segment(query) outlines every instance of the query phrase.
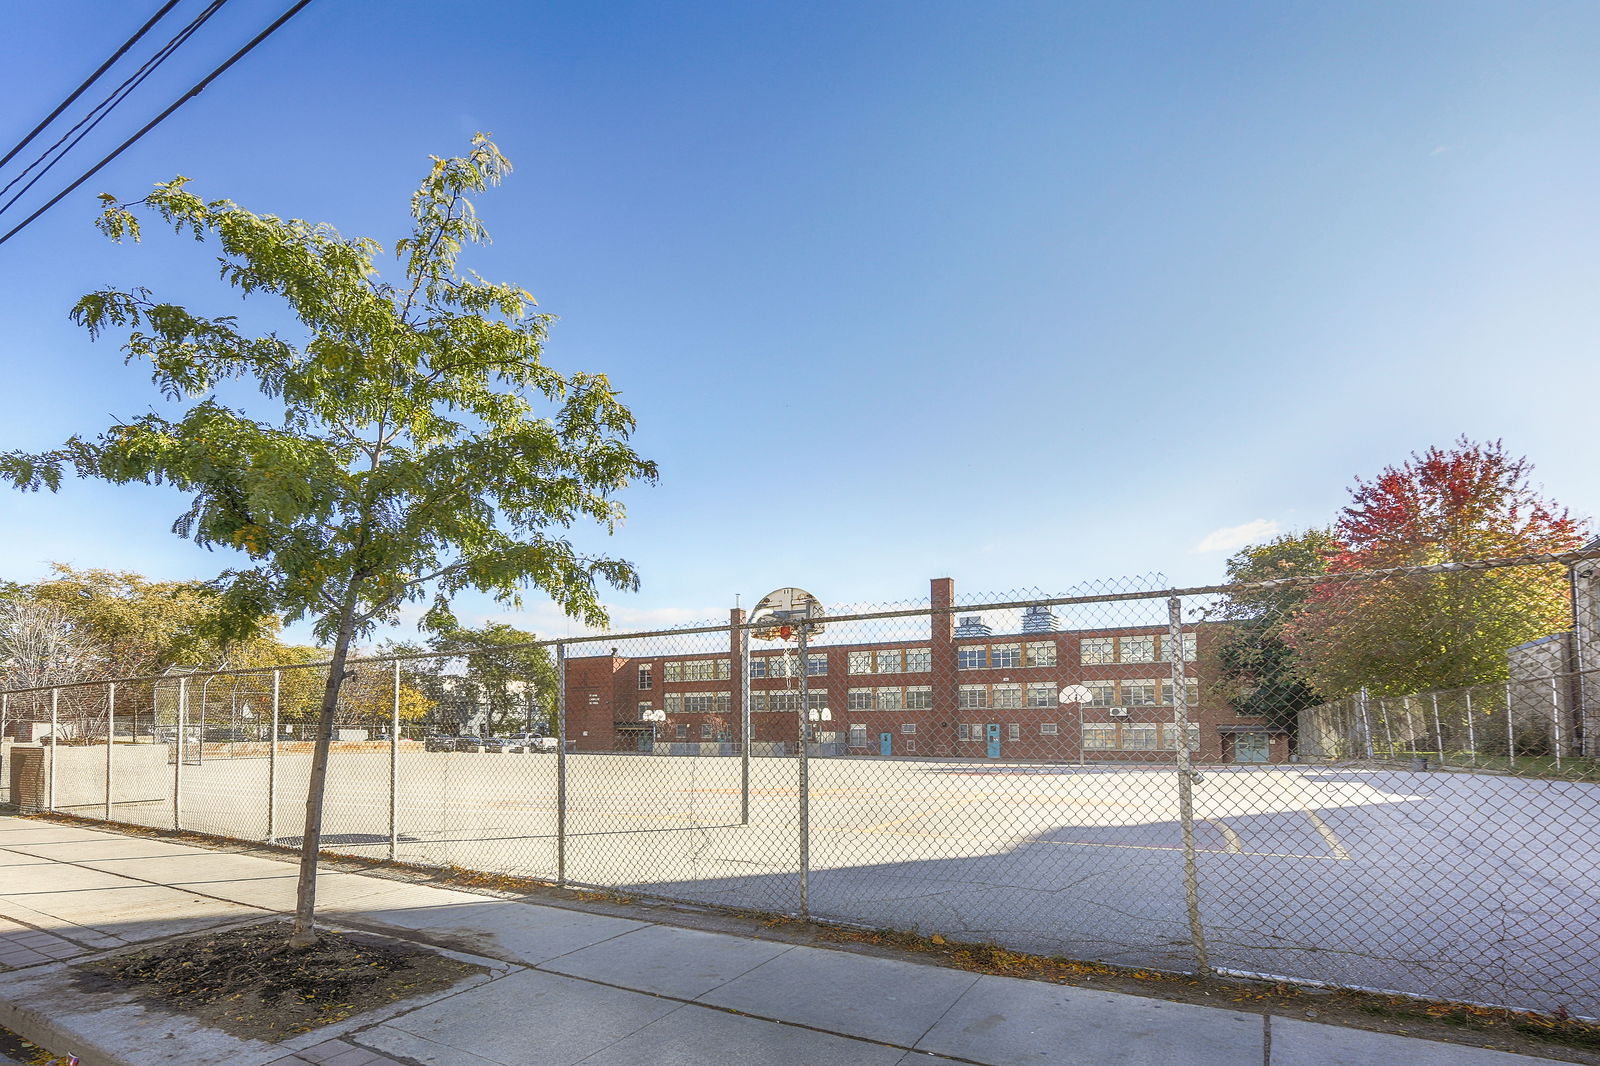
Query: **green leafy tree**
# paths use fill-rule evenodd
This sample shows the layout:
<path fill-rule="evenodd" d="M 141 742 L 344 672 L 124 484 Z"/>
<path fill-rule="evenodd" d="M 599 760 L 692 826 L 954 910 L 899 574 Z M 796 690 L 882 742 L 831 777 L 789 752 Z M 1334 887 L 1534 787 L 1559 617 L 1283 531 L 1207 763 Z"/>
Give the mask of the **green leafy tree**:
<path fill-rule="evenodd" d="M 479 628 L 461 628 L 436 635 L 430 642 L 431 650 L 464 656 L 464 669 L 460 675 L 439 674 L 438 681 L 450 692 L 441 691 L 440 706 L 456 706 L 458 713 L 465 708 L 485 712 L 490 734 L 529 731 L 553 734 L 557 680 L 556 667 L 546 647 L 533 645 L 536 635 L 502 623 L 489 623 Z M 435 660 L 442 667 L 448 669 L 448 664 Z"/>
<path fill-rule="evenodd" d="M 611 530 L 623 514 L 615 493 L 656 470 L 626 443 L 635 421 L 602 374 L 559 374 L 541 358 L 549 321 L 526 290 L 458 269 L 463 246 L 488 239 L 468 197 L 500 182 L 510 164 L 481 134 L 464 157 L 437 159 L 411 200 L 411 231 L 395 243 L 398 276 L 388 281 L 378 271 L 379 243 L 367 238 L 345 238 L 330 226 L 251 213 L 229 200 L 202 200 L 181 176 L 129 206 L 106 194 L 100 226 L 111 238 L 138 237 L 141 205 L 176 231 L 219 247 L 222 278 L 244 295 L 279 297 L 300 324 L 300 336 L 250 335 L 231 317 L 202 317 L 141 290 L 94 292 L 78 302 L 73 315 L 94 337 L 125 329 L 127 359 L 151 365 L 155 386 L 181 411 L 171 418 L 157 410 L 41 454 L 12 453 L 0 458 L 0 474 L 24 489 L 57 488 L 66 472 L 116 483 L 170 483 L 192 499 L 173 530 L 203 545 L 238 549 L 250 560 L 212 582 L 220 597 L 219 634 L 236 637 L 265 612 L 313 620 L 315 636 L 331 648 L 309 782 L 292 948 L 314 944 L 316 872 L 330 737 L 352 646 L 412 602 L 427 602 L 421 626 L 441 633 L 458 627 L 449 605 L 456 592 L 474 588 L 512 606 L 530 586 L 544 590 L 564 611 L 596 626 L 606 622 L 597 587 L 636 588 L 636 570 L 623 559 L 584 555 L 560 532 L 585 517 Z M 255 387 L 270 417 L 226 403 L 217 390 L 236 381 Z"/>
<path fill-rule="evenodd" d="M 1327 530 L 1313 529 L 1297 534 L 1286 534 L 1265 543 L 1242 549 L 1226 562 L 1229 584 L 1256 586 L 1231 591 L 1218 616 L 1228 625 L 1223 638 L 1216 643 L 1218 689 L 1240 715 L 1261 715 L 1269 725 L 1295 732 L 1299 710 L 1321 701 L 1317 692 L 1300 673 L 1294 653 L 1284 638 L 1285 629 L 1314 592 L 1314 585 L 1289 580 L 1323 575 L 1338 545 Z M 1284 581 L 1279 585 L 1263 584 Z"/>
<path fill-rule="evenodd" d="M 1505 680 L 1508 648 L 1566 629 L 1571 623 L 1565 567 L 1551 564 L 1319 584 L 1283 631 L 1298 661 L 1297 671 L 1316 689 L 1338 697 L 1364 688 L 1376 695 L 1401 695 Z M 1330 578 L 1356 571 L 1467 562 L 1575 550 L 1583 539 L 1582 523 L 1532 489 L 1530 462 L 1507 454 L 1499 441 L 1483 444 L 1460 438 L 1451 449 L 1431 448 L 1370 481 L 1358 480 L 1332 532 L 1338 548 L 1327 561 Z"/>

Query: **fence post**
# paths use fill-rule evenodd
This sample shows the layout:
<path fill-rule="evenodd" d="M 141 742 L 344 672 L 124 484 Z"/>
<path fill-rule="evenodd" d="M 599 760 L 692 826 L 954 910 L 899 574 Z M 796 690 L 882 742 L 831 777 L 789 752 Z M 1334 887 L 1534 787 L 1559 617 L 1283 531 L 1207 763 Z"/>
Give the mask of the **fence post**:
<path fill-rule="evenodd" d="M 187 676 L 180 676 L 173 751 L 174 755 L 173 800 L 173 830 L 181 830 L 181 798 L 182 776 L 187 709 Z"/>
<path fill-rule="evenodd" d="M 1385 732 L 1388 757 L 1392 759 L 1396 757 L 1396 748 L 1389 719 L 1386 702 L 1382 697 L 1378 700 L 1380 718 Z"/>
<path fill-rule="evenodd" d="M 48 767 L 47 802 L 48 810 L 53 813 L 55 809 L 57 760 L 60 739 L 58 731 L 59 718 L 58 711 L 59 688 L 51 688 L 51 748 Z"/>
<path fill-rule="evenodd" d="M 1562 743 L 1564 739 L 1562 735 L 1559 690 L 1556 676 L 1552 675 L 1550 679 L 1552 735 L 1551 747 L 1554 754 L 1554 766 L 1558 772 L 1562 766 Z"/>
<path fill-rule="evenodd" d="M 558 735 L 557 768 L 557 885 L 564 888 L 567 882 L 566 865 L 567 821 L 567 704 L 566 693 L 567 673 L 565 644 L 559 642 L 556 646 L 557 688 L 557 731 Z"/>
<path fill-rule="evenodd" d="M 1472 756 L 1472 766 L 1478 767 L 1478 754 L 1476 748 L 1475 725 L 1475 716 L 1472 703 L 1472 689 L 1468 688 L 1465 694 L 1466 716 L 1469 748 Z"/>
<path fill-rule="evenodd" d="M 389 777 L 389 835 L 388 856 L 390 861 L 397 860 L 398 844 L 398 762 L 401 690 L 401 667 L 399 659 L 394 661 L 393 668 L 393 692 L 390 728 Z"/>
<path fill-rule="evenodd" d="M 751 724 L 750 647 L 750 630 L 740 624 L 737 630 L 736 638 L 740 663 L 740 681 L 741 791 L 741 825 L 748 825 L 750 820 Z M 736 611 L 736 617 L 743 621 L 743 611 Z"/>
<path fill-rule="evenodd" d="M 1513 695 L 1512 684 L 1508 681 L 1505 685 L 1506 707 L 1506 724 L 1508 744 L 1508 769 L 1514 769 L 1516 762 L 1516 758 L 1514 738 L 1514 730 Z"/>
<path fill-rule="evenodd" d="M 1431 694 L 1432 712 L 1435 728 L 1435 738 L 1438 744 L 1439 765 L 1442 767 L 1448 764 L 1445 752 L 1445 743 L 1439 713 L 1437 692 Z"/>
<path fill-rule="evenodd" d="M 1368 704 L 1368 695 L 1365 686 L 1360 689 L 1358 705 L 1364 738 L 1364 745 L 1365 755 L 1368 760 L 1373 760 L 1375 756 Z"/>
<path fill-rule="evenodd" d="M 1176 753 L 1179 813 L 1183 844 L 1185 896 L 1191 943 L 1195 952 L 1197 973 L 1204 975 L 1209 972 L 1208 954 L 1201 919 L 1193 803 L 1194 772 L 1192 768 L 1189 743 L 1188 693 L 1183 655 L 1183 631 L 1180 596 L 1168 598 L 1168 654 L 1175 723 L 1177 728 Z"/>
<path fill-rule="evenodd" d="M 272 673 L 272 695 L 269 749 L 267 804 L 267 844 L 276 844 L 276 784 L 279 736 L 280 732 L 280 710 L 281 670 L 275 668 Z"/>
<path fill-rule="evenodd" d="M 802 919 L 809 918 L 809 868 L 810 864 L 809 813 L 809 753 L 808 749 L 809 701 L 809 682 L 807 664 L 807 624 L 804 618 L 799 626 L 797 646 L 799 681 L 798 737 L 799 741 L 798 783 L 799 875 L 799 914 Z M 809 600 L 805 617 L 809 619 Z"/>
<path fill-rule="evenodd" d="M 9 788 L 9 778 L 4 757 L 5 751 L 4 739 L 8 734 L 9 702 L 9 694 L 0 694 L 0 788 Z"/>
<path fill-rule="evenodd" d="M 104 811 L 103 820 L 109 822 L 111 818 L 112 799 L 114 779 L 113 761 L 116 684 L 108 683 L 107 691 L 106 748 L 104 794 Z"/>

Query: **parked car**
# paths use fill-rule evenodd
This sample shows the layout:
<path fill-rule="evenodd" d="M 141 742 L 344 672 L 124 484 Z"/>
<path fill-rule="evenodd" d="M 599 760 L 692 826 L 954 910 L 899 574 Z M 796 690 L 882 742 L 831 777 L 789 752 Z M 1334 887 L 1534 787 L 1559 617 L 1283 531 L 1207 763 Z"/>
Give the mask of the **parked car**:
<path fill-rule="evenodd" d="M 482 751 L 487 752 L 496 752 L 501 753 L 521 751 L 525 750 L 523 743 L 515 737 L 504 737 L 490 736 L 482 739 Z"/>
<path fill-rule="evenodd" d="M 503 739 L 516 745 L 505 750 L 525 752 L 555 751 L 557 746 L 557 739 L 534 733 L 519 733 Z"/>
<path fill-rule="evenodd" d="M 454 751 L 484 751 L 483 738 L 475 735 L 465 735 L 454 738 Z"/>
<path fill-rule="evenodd" d="M 456 743 L 459 738 L 449 735 L 426 735 L 424 739 L 424 747 L 426 752 L 448 752 L 457 750 Z"/>

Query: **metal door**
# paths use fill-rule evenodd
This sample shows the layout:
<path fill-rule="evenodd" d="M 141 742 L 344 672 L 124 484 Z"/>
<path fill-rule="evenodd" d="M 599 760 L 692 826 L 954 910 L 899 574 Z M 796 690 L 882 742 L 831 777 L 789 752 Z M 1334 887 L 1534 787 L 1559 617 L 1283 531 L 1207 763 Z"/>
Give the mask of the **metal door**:
<path fill-rule="evenodd" d="M 887 756 L 892 755 L 892 734 L 887 732 L 880 733 L 880 755 Z"/>
<path fill-rule="evenodd" d="M 1235 760 L 1238 763 L 1266 763 L 1269 758 L 1269 736 L 1263 732 L 1236 733 L 1234 740 Z"/>
<path fill-rule="evenodd" d="M 988 758 L 997 759 L 1001 757 L 1001 726 L 996 723 L 986 725 L 987 747 L 986 753 Z"/>

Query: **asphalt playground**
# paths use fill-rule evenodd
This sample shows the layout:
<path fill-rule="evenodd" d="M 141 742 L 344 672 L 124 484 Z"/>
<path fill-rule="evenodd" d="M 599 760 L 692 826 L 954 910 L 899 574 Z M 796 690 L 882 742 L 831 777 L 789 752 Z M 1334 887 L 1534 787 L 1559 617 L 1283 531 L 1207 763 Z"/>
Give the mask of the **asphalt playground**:
<path fill-rule="evenodd" d="M 1204 768 L 1194 790 L 1197 910 L 1210 966 L 1228 970 L 1595 1016 L 1600 1009 L 1600 786 L 1469 773 L 1307 765 Z M 1128 965 L 1187 970 L 1195 966 L 1176 779 L 1172 766 L 1090 766 L 933 760 L 817 758 L 809 761 L 807 910 L 814 916 Z M 739 758 L 574 753 L 567 758 L 565 847 L 559 845 L 558 759 L 552 754 L 424 753 L 402 752 L 392 808 L 389 757 L 383 752 L 336 753 L 330 770 L 324 848 L 387 858 L 393 829 L 399 861 L 473 868 L 734 908 L 797 913 L 802 893 L 799 766 L 794 758 L 752 758 L 747 818 Z M 308 756 L 278 758 L 270 803 L 265 758 L 214 759 L 182 767 L 181 828 L 247 839 L 295 843 L 303 815 Z M 113 819 L 167 828 L 175 812 L 168 796 L 114 797 Z"/>

